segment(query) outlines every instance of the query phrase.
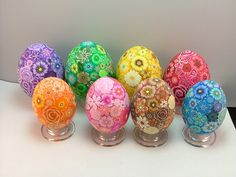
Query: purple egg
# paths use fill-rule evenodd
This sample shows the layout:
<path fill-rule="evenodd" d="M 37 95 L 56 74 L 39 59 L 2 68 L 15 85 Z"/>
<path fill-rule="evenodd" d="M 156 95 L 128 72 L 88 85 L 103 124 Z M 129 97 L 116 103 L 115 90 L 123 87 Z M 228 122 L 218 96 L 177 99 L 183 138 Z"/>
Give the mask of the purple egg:
<path fill-rule="evenodd" d="M 20 86 L 22 87 L 24 91 L 27 95 L 32 96 L 34 89 L 39 82 L 45 78 L 50 77 L 54 77 L 63 78 L 64 74 L 64 70 L 60 57 L 56 54 L 55 50 L 42 43 L 37 43 L 31 45 L 27 48 L 26 49 L 20 58 L 18 65 L 18 78 Z"/>

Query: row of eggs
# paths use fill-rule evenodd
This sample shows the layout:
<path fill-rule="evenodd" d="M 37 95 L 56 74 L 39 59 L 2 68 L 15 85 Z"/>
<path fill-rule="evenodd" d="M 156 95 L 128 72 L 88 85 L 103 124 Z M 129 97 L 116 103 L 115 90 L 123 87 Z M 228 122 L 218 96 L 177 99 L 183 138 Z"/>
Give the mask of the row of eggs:
<path fill-rule="evenodd" d="M 50 76 L 54 77 L 65 78 L 66 81 L 71 87 L 78 98 L 85 98 L 88 90 L 92 83 L 101 77 L 107 76 L 114 77 L 125 87 L 131 99 L 136 88 L 142 80 L 153 77 L 156 78 L 162 78 L 162 69 L 158 59 L 152 51 L 142 46 L 136 46 L 129 49 L 124 53 L 118 63 L 117 69 L 115 74 L 113 63 L 111 58 L 104 48 L 98 44 L 90 41 L 86 41 L 73 48 L 69 55 L 64 69 L 62 62 L 59 57 L 53 49 L 44 44 L 37 43 L 28 47 L 22 55 L 19 62 L 18 69 L 19 82 L 21 86 L 28 95 L 31 96 L 36 85 L 42 79 Z M 186 93 L 191 86 L 202 80 L 210 79 L 210 75 L 208 67 L 205 61 L 201 56 L 189 49 L 178 54 L 171 60 L 164 73 L 163 78 L 171 87 L 175 95 L 177 105 L 181 105 Z"/>
<path fill-rule="evenodd" d="M 86 97 L 86 113 L 90 122 L 94 128 L 94 138 L 97 143 L 102 144 L 99 132 L 111 139 L 108 135 L 113 135 L 122 138 L 116 134 L 121 131 L 127 120 L 130 112 L 136 127 L 137 141 L 144 145 L 149 145 L 144 140 L 146 135 L 154 135 L 159 136 L 165 131 L 172 121 L 175 113 L 175 103 L 181 107 L 183 100 L 183 117 L 187 127 L 193 134 L 208 134 L 215 131 L 221 124 L 226 114 L 226 99 L 223 91 L 216 82 L 207 80 L 210 76 L 207 65 L 204 60 L 197 54 L 191 51 L 184 51 L 173 58 L 167 68 L 164 74 L 164 80 L 158 78 L 162 78 L 162 70 L 158 60 L 152 51 L 144 47 L 140 46 L 134 47 L 126 51 L 122 56 L 117 67 L 117 80 L 113 78 L 115 75 L 112 61 L 108 54 L 100 45 L 93 42 L 82 42 L 79 46 L 75 47 L 69 54 L 65 69 L 65 82 L 58 78 L 63 78 L 64 74 L 62 63 L 54 50 L 43 44 L 35 44 L 28 47 L 20 59 L 18 72 L 20 84 L 28 95 L 33 95 L 33 105 L 35 113 L 43 125 L 42 132 L 47 139 L 51 138 L 55 140 L 67 137 L 66 133 L 61 136 L 54 136 L 55 132 L 63 133 L 58 130 L 72 131 L 73 127 L 71 120 L 75 112 L 76 106 L 76 99 L 82 99 Z M 132 98 L 131 105 L 128 101 Z"/>

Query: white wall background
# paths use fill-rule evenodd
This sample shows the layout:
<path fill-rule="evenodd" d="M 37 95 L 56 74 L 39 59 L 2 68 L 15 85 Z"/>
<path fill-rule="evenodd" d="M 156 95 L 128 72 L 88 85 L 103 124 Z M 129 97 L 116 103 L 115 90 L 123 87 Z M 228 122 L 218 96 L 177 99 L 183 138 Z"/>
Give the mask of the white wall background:
<path fill-rule="evenodd" d="M 171 57 L 177 53 L 185 49 L 191 49 L 196 51 L 205 58 L 210 67 L 212 78 L 220 83 L 223 87 L 228 98 L 228 106 L 236 106 L 236 94 L 235 90 L 236 84 L 235 74 L 236 40 L 236 0 L 230 0 L 157 0 L 89 0 L 19 0 L 0 0 L 0 79 L 12 81 L 17 81 L 16 71 L 18 59 L 26 47 L 30 44 L 36 42 L 44 42 L 55 49 L 61 57 L 65 60 L 68 53 L 75 45 L 85 40 L 92 40 L 100 43 L 108 51 L 115 62 L 116 63 L 124 51 L 134 45 L 143 45 L 153 50 L 157 55 L 163 68 L 166 67 Z"/>

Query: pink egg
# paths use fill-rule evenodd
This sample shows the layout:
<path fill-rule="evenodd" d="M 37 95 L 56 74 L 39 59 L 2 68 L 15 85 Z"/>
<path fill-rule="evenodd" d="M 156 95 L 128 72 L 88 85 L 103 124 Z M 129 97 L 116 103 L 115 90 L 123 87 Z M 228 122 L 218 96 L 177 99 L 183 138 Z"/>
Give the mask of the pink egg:
<path fill-rule="evenodd" d="M 127 122 L 130 110 L 130 103 L 128 95 L 124 87 L 115 79 L 108 77 L 104 77 L 99 79 L 93 83 L 88 91 L 86 99 L 86 113 L 90 122 L 94 128 L 100 132 L 107 133 L 112 133 L 116 132 L 122 128 Z"/>
<path fill-rule="evenodd" d="M 173 91 L 175 96 L 177 106 L 181 106 L 186 94 L 188 91 L 192 86 L 200 81 L 204 80 L 208 80 L 210 79 L 210 75 L 208 66 L 204 59 L 197 53 L 190 50 L 186 50 L 182 52 L 173 57 L 166 69 L 164 73 L 164 80 L 169 84 Z"/>

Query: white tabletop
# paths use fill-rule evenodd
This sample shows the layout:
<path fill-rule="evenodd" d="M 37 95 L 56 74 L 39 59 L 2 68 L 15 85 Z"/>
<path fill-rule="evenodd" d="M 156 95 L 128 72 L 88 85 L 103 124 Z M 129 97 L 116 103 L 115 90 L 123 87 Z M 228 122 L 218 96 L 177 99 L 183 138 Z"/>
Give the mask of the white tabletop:
<path fill-rule="evenodd" d="M 160 147 L 154 148 L 146 148 L 136 143 L 132 136 L 132 131 L 134 126 L 130 118 L 126 127 L 127 136 L 124 142 L 119 145 L 112 147 L 103 147 L 99 146 L 93 142 L 90 136 L 90 128 L 88 120 L 82 110 L 78 109 L 74 119 L 77 128 L 74 135 L 70 139 L 59 142 L 50 142 L 46 140 L 41 136 L 40 127 L 41 126 L 34 114 L 31 104 L 31 98 L 24 94 L 18 84 L 11 83 L 0 81 L 0 173 L 0 177 L 85 177 L 155 177 L 168 176 L 183 177 L 236 177 L 236 132 L 232 122 L 228 113 L 223 124 L 217 131 L 217 139 L 214 145 L 208 148 L 199 148 L 191 146 L 184 141 L 182 135 L 182 129 L 184 124 L 180 117 L 176 116 L 172 124 L 168 129 L 169 137 L 167 143 Z"/>

